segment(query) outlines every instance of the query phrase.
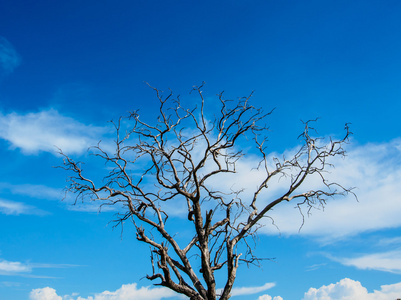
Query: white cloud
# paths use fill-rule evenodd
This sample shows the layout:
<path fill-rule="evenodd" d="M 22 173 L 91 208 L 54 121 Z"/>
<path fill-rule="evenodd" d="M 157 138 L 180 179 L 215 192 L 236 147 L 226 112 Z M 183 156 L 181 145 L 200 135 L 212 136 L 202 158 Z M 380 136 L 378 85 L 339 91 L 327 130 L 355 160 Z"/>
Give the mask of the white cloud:
<path fill-rule="evenodd" d="M 28 273 L 32 271 L 32 269 L 29 265 L 21 263 L 22 262 L 15 262 L 4 260 L 0 260 L 0 274 L 13 274 L 24 273 Z"/>
<path fill-rule="evenodd" d="M 347 278 L 345 278 L 334 284 L 323 286 L 317 289 L 315 288 L 310 288 L 308 292 L 305 293 L 303 300 L 352 300 L 356 299 L 373 300 L 381 300 L 396 299 L 400 297 L 401 293 L 401 283 L 394 284 L 390 285 L 382 285 L 380 291 L 375 290 L 373 293 L 369 293 L 366 288 L 362 286 L 360 282 Z"/>
<path fill-rule="evenodd" d="M 283 300 L 283 298 L 279 296 L 276 296 L 272 298 L 270 295 L 266 294 L 261 296 L 260 296 L 256 299 L 259 300 Z"/>
<path fill-rule="evenodd" d="M 44 287 L 46 288 L 41 288 L 32 290 L 30 293 L 30 299 L 33 300 L 62 300 L 62 297 L 57 295 L 55 289 L 48 287 Z"/>
<path fill-rule="evenodd" d="M 332 240 L 357 234 L 363 232 L 388 228 L 401 227 L 401 195 L 399 191 L 399 182 L 401 182 L 401 138 L 387 143 L 350 146 L 348 150 L 348 156 L 344 159 L 339 158 L 333 161 L 335 168 L 327 176 L 332 180 L 340 183 L 346 187 L 357 187 L 355 191 L 358 197 L 358 203 L 352 195 L 343 198 L 329 199 L 324 211 L 312 210 L 312 215 L 306 218 L 300 234 L 318 237 L 324 241 Z M 292 209 L 296 203 L 288 203 L 276 208 L 271 215 L 274 219 L 282 234 L 298 234 L 302 219 L 297 209 Z M 277 234 L 277 230 L 266 221 L 267 226 L 261 230 L 269 234 Z"/>
<path fill-rule="evenodd" d="M 12 148 L 18 148 L 27 154 L 34 154 L 40 151 L 55 153 L 58 146 L 67 154 L 83 152 L 89 147 L 97 144 L 102 135 L 106 132 L 106 128 L 87 125 L 81 123 L 69 117 L 64 116 L 54 109 L 50 109 L 34 113 L 23 114 L 13 113 L 5 115 L 0 113 L 0 138 L 4 139 L 10 142 Z"/>
<path fill-rule="evenodd" d="M 376 270 L 388 272 L 393 273 L 401 274 L 401 250 L 394 250 L 396 251 L 391 251 L 379 253 L 368 254 L 353 258 L 334 258 L 329 256 L 329 258 L 339 262 L 343 265 L 357 267 L 355 268 L 366 270 Z"/>
<path fill-rule="evenodd" d="M 2 69 L 6 74 L 12 72 L 20 63 L 20 58 L 14 48 L 8 40 L 3 37 L 0 36 L 0 74 Z"/>
<path fill-rule="evenodd" d="M 234 298 L 234 296 L 246 295 L 255 294 L 266 290 L 271 288 L 275 286 L 275 284 L 273 283 L 266 283 L 262 286 L 254 287 L 241 287 L 233 288 L 231 294 Z"/>
<path fill-rule="evenodd" d="M 45 215 L 49 213 L 36 207 L 20 202 L 11 201 L 2 199 L 0 199 L 0 213 L 7 215 L 19 215 L 23 214 L 34 215 Z"/>

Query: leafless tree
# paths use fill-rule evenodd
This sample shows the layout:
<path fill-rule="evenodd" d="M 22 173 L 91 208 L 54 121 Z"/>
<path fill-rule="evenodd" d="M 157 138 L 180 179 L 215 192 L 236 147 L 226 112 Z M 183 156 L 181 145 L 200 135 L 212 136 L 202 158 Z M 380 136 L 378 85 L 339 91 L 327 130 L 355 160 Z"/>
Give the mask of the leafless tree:
<path fill-rule="evenodd" d="M 250 104 L 251 95 L 234 101 L 225 99 L 222 93 L 218 95 L 219 108 L 214 116 L 209 116 L 206 110 L 206 104 L 200 87 L 194 87 L 192 91 L 199 100 L 198 108 L 188 109 L 183 107 L 179 97 L 174 98 L 171 92 L 166 96 L 159 90 L 152 87 L 158 100 L 158 118 L 153 123 L 145 122 L 136 111 L 113 123 L 116 132 L 115 151 L 107 152 L 100 144 L 92 148 L 91 153 L 107 164 L 103 181 L 88 178 L 83 172 L 82 165 L 60 151 L 64 158 L 63 168 L 72 172 L 67 190 L 75 194 L 77 200 L 86 199 L 97 201 L 103 205 L 112 205 L 120 209 L 115 221 L 121 224 L 131 221 L 136 230 L 137 240 L 150 245 L 152 274 L 145 276 L 157 285 L 164 286 L 191 299 L 229 299 L 239 266 L 243 263 L 257 265 L 262 258 L 255 255 L 253 239 L 261 225 L 262 218 L 268 218 L 271 209 L 283 202 L 293 201 L 295 206 L 308 209 L 317 206 L 324 206 L 328 198 L 353 192 L 337 183 L 327 180 L 326 171 L 331 157 L 345 155 L 343 147 L 350 134 L 347 124 L 344 137 L 339 140 L 315 138 L 311 121 L 305 122 L 303 132 L 299 137 L 301 145 L 290 158 L 273 158 L 266 150 L 268 128 L 265 124 L 266 118 L 271 112 L 266 113 Z M 250 152 L 260 158 L 253 168 L 258 172 L 254 191 L 244 193 L 238 182 L 230 189 L 220 188 L 218 182 L 238 172 L 238 165 Z M 177 217 L 176 209 L 184 212 L 180 220 L 193 230 L 193 237 L 184 243 L 168 225 L 169 218 Z M 281 194 L 268 194 L 269 188 L 278 177 L 287 177 L 288 185 Z M 304 185 L 308 177 L 319 178 L 320 188 L 305 191 Z M 222 289 L 216 288 L 216 277 L 220 272 L 225 280 Z M 247 151 L 240 149 L 245 142 Z"/>

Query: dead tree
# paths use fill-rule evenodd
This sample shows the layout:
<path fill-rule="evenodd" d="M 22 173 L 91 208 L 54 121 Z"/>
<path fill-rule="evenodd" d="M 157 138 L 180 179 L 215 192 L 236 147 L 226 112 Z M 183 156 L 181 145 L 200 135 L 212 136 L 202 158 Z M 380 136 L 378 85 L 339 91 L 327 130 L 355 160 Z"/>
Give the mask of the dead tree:
<path fill-rule="evenodd" d="M 92 148 L 91 153 L 106 164 L 103 181 L 87 178 L 80 164 L 60 151 L 64 158 L 63 168 L 72 172 L 67 189 L 76 195 L 76 199 L 90 199 L 105 205 L 114 205 L 119 211 L 115 221 L 122 224 L 129 220 L 135 228 L 138 240 L 150 245 L 152 273 L 146 278 L 192 299 L 229 299 L 238 268 L 242 263 L 256 264 L 262 259 L 255 254 L 252 241 L 264 218 L 269 217 L 270 210 L 281 203 L 291 201 L 296 206 L 310 208 L 324 205 L 327 199 L 353 192 L 335 182 L 329 182 L 325 173 L 331 157 L 345 155 L 343 147 L 350 134 L 347 125 L 344 137 L 336 140 L 313 137 L 310 121 L 304 123 L 304 131 L 299 137 L 301 144 L 291 158 L 272 158 L 266 150 L 267 135 L 266 118 L 271 112 L 266 113 L 250 104 L 250 96 L 233 101 L 224 99 L 223 93 L 218 95 L 220 109 L 213 117 L 207 114 L 200 85 L 192 90 L 199 96 L 199 106 L 192 109 L 184 108 L 178 97 L 174 99 L 171 92 L 166 96 L 159 90 L 152 87 L 158 100 L 158 119 L 151 123 L 144 121 L 136 111 L 113 123 L 116 132 L 115 153 L 108 153 L 100 144 Z M 255 183 L 253 193 L 244 193 L 239 182 L 230 189 L 219 188 L 219 182 L 236 173 L 238 163 L 248 155 L 250 151 L 260 159 L 253 168 L 257 169 L 259 181 Z M 180 242 L 168 226 L 169 218 L 178 218 L 193 230 L 193 237 L 184 243 Z M 288 185 L 281 194 L 269 194 L 269 188 L 280 175 L 288 178 Z M 320 187 L 313 190 L 304 190 L 303 186 L 308 177 L 317 177 L 320 181 Z M 216 275 L 224 277 L 224 287 L 216 288 Z M 173 209 L 185 208 L 184 216 L 177 216 Z M 240 149 L 246 143 L 247 152 Z"/>

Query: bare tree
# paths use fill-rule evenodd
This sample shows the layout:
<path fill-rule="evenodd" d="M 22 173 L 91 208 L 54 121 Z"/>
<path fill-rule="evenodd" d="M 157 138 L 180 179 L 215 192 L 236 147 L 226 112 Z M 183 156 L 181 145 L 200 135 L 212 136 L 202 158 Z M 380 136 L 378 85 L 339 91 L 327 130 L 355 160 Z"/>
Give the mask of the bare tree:
<path fill-rule="evenodd" d="M 121 224 L 129 220 L 136 229 L 137 240 L 150 245 L 152 272 L 147 278 L 178 293 L 185 295 L 191 299 L 229 299 L 240 263 L 257 264 L 262 258 L 255 255 L 253 239 L 261 225 L 262 219 L 268 217 L 271 210 L 280 203 L 292 201 L 300 208 L 304 207 L 308 210 L 316 206 L 324 206 L 328 198 L 353 192 L 337 183 L 328 181 L 325 173 L 331 157 L 345 155 L 343 147 L 350 134 L 347 124 L 344 138 L 336 140 L 312 137 L 311 121 L 305 122 L 303 132 L 298 138 L 303 142 L 291 158 L 274 158 L 268 154 L 265 147 L 268 129 L 265 124 L 266 118 L 271 112 L 266 113 L 249 104 L 250 96 L 233 101 L 224 99 L 223 93 L 218 95 L 219 110 L 213 118 L 207 114 L 200 85 L 192 90 L 199 96 L 199 107 L 192 109 L 183 108 L 179 97 L 174 98 L 171 92 L 166 96 L 158 89 L 150 87 L 155 91 L 159 106 L 158 119 L 151 123 L 144 122 L 136 111 L 114 122 L 116 136 L 114 153 L 106 152 L 100 144 L 92 148 L 91 153 L 107 164 L 107 174 L 100 183 L 86 177 L 80 164 L 60 151 L 64 158 L 63 168 L 72 172 L 67 190 L 76 194 L 76 199 L 90 199 L 105 205 L 117 206 L 119 210 L 115 221 Z M 259 160 L 254 167 L 258 173 L 252 193 L 243 193 L 243 189 L 235 185 L 229 190 L 218 186 L 223 178 L 237 173 L 237 166 L 251 151 L 253 156 L 258 155 Z M 168 226 L 169 217 L 177 217 L 174 209 L 183 211 L 187 228 L 193 228 L 193 237 L 184 243 Z M 268 190 L 275 178 L 285 176 L 289 184 L 281 194 L 269 194 Z M 303 188 L 308 177 L 319 177 L 320 188 L 309 190 Z M 223 274 L 225 285 L 219 290 L 216 286 L 216 276 L 219 270 Z M 245 140 L 248 151 L 240 150 Z"/>

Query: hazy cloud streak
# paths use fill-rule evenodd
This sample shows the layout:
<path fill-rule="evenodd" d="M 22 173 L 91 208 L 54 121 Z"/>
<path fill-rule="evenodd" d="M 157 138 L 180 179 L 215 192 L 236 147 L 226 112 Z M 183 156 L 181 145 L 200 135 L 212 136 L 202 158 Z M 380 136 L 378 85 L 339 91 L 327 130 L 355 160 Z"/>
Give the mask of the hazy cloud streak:
<path fill-rule="evenodd" d="M 19 215 L 23 214 L 30 215 L 44 215 L 49 214 L 49 213 L 34 206 L 26 204 L 21 202 L 17 202 L 8 200 L 0 199 L 0 213 L 7 215 Z"/>
<path fill-rule="evenodd" d="M 264 291 L 270 289 L 275 286 L 275 283 L 267 283 L 262 286 L 252 287 L 234 287 L 232 290 L 231 294 L 232 296 L 249 295 L 259 293 Z"/>
<path fill-rule="evenodd" d="M 26 263 L 15 261 L 8 261 L 0 258 L 0 275 L 14 276 L 18 276 L 36 278 L 53 278 L 53 277 L 37 275 L 31 274 L 34 269 L 45 268 L 64 268 L 77 267 L 77 265 L 63 264 L 54 264 L 32 263 Z"/>
<path fill-rule="evenodd" d="M 64 194 L 61 189 L 52 188 L 44 185 L 24 184 L 13 184 L 5 182 L 0 182 L 0 192 L 11 192 L 11 194 L 20 195 L 41 199 L 56 200 L 60 200 Z"/>
<path fill-rule="evenodd" d="M 14 48 L 8 40 L 3 37 L 0 36 L 0 74 L 2 73 L 1 70 L 2 71 L 6 74 L 10 73 L 19 65 L 21 60 L 18 54 Z"/>

